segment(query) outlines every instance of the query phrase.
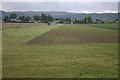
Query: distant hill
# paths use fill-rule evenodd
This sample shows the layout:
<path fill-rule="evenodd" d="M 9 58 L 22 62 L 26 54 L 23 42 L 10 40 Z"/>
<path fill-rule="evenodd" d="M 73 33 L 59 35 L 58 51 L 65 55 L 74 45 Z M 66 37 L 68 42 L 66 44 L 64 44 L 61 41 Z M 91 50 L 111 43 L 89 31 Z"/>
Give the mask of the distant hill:
<path fill-rule="evenodd" d="M 81 19 L 85 17 L 90 16 L 94 19 L 99 18 L 104 20 L 111 19 L 118 19 L 118 13 L 104 13 L 100 14 L 94 13 L 89 14 L 81 13 L 76 13 L 66 12 L 62 12 L 48 11 L 27 11 L 21 12 L 23 11 L 18 11 L 10 12 L 0 11 L 0 15 L 1 13 L 3 18 L 6 16 L 9 16 L 11 13 L 15 13 L 19 16 L 27 16 L 40 15 L 43 13 L 48 15 L 49 14 L 55 18 L 76 18 Z"/>

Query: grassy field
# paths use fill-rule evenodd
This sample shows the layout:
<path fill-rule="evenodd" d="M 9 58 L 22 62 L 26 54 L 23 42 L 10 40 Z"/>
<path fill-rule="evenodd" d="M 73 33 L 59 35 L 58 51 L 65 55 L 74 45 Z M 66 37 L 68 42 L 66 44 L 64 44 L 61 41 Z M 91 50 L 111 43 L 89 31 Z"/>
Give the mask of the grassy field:
<path fill-rule="evenodd" d="M 118 23 L 114 23 L 110 24 L 98 24 L 100 25 L 96 24 L 94 24 L 91 26 L 103 28 L 114 29 L 120 29 L 118 25 Z"/>
<path fill-rule="evenodd" d="M 118 76 L 118 51 L 117 36 L 118 30 L 116 29 L 111 29 L 98 27 L 102 24 L 98 24 L 95 26 L 88 24 L 89 25 L 79 24 L 63 24 L 65 25 L 57 24 L 53 24 L 49 26 L 45 24 L 3 24 L 2 36 L 3 44 L 3 52 L 2 57 L 3 61 L 3 77 L 6 78 L 20 78 L 18 77 L 27 78 L 51 78 L 49 77 L 56 78 L 117 78 Z M 113 27 L 117 24 L 112 24 Z M 104 24 L 105 27 L 108 24 Z"/>
<path fill-rule="evenodd" d="M 1 31 L 2 27 L 2 24 L 0 22 L 0 78 L 2 78 L 2 29 Z"/>

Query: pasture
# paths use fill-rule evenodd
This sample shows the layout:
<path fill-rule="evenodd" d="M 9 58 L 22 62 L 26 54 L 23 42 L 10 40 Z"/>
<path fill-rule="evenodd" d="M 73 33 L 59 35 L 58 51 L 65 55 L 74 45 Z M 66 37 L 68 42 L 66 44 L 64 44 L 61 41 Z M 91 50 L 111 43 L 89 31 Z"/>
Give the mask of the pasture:
<path fill-rule="evenodd" d="M 117 24 L 68 24 L 53 24 L 48 26 L 47 24 L 43 24 L 23 23 L 20 24 L 16 23 L 3 23 L 2 34 L 2 56 L 3 72 L 2 74 L 3 78 L 51 78 L 103 78 L 117 78 L 118 76 L 118 29 L 114 29 L 114 25 L 116 27 Z M 108 28 L 109 26 L 109 25 L 113 28 Z"/>

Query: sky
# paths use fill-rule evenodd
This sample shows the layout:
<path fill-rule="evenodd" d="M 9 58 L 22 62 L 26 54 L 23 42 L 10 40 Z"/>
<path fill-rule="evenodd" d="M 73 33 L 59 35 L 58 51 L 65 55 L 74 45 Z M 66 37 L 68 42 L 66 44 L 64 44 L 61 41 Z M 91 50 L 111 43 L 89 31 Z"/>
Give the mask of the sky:
<path fill-rule="evenodd" d="M 3 2 L 119 2 L 120 0 L 0 0 Z"/>
<path fill-rule="evenodd" d="M 86 0 L 85 0 L 86 2 L 79 2 L 81 1 L 77 2 L 77 0 L 74 0 L 74 3 L 73 1 L 72 3 L 73 0 L 70 1 L 70 0 L 69 1 L 67 0 L 61 1 L 63 0 L 56 0 L 56 2 L 51 2 L 44 0 L 44 3 L 43 0 L 39 0 L 39 2 L 38 2 L 35 0 L 34 1 L 34 2 L 31 0 L 28 1 L 30 2 L 7 2 L 7 0 L 4 0 L 4 2 L 0 3 L 2 6 L 2 10 L 7 11 L 53 11 L 66 12 L 81 13 L 117 13 L 118 11 L 118 3 L 117 1 L 119 0 L 113 0 L 117 2 L 113 2 L 112 0 L 109 0 L 109 2 L 101 2 L 99 1 L 101 0 L 97 0 L 100 2 L 97 2 L 94 0 L 94 1 L 92 0 L 91 2 L 87 2 L 88 1 Z M 18 0 L 20 1 L 22 0 Z M 67 2 L 64 2 L 65 1 Z"/>

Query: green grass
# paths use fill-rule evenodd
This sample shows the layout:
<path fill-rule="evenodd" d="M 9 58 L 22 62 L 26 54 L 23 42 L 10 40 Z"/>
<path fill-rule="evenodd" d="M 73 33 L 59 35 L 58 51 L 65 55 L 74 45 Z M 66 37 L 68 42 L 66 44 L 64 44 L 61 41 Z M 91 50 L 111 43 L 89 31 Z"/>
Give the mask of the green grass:
<path fill-rule="evenodd" d="M 42 25 L 39 25 L 35 26 L 37 25 L 30 27 L 17 28 L 13 28 L 3 29 L 3 34 L 2 32 L 3 38 L 3 43 L 6 44 L 16 44 L 20 43 L 20 44 L 30 40 L 31 39 L 39 35 L 41 35 L 41 34 L 46 32 L 59 26 L 57 25 L 48 26 L 45 24 L 40 24 Z M 20 25 L 19 23 L 18 27 Z"/>
<path fill-rule="evenodd" d="M 118 23 L 106 24 L 108 23 L 104 24 L 92 24 L 91 26 L 103 28 L 112 29 L 119 29 Z"/>
<path fill-rule="evenodd" d="M 0 26 L 0 78 L 2 78 L 2 31 Z M 1 23 L 0 25 L 1 27 Z"/>
<path fill-rule="evenodd" d="M 25 44 L 30 40 L 35 39 L 35 37 L 38 37 L 48 33 L 52 30 L 60 29 L 61 30 L 68 30 L 89 31 L 98 31 L 102 33 L 117 33 L 117 30 L 108 29 L 95 27 L 92 27 L 88 25 L 59 25 L 57 24 L 48 26 L 44 24 L 43 24 L 39 26 L 38 26 L 18 28 L 12 28 L 4 29 L 3 32 L 3 54 L 2 59 L 3 57 L 3 77 L 6 78 L 21 78 L 19 77 L 26 78 L 51 78 L 49 77 L 56 78 L 68 78 L 66 77 L 73 78 L 114 78 L 118 77 L 118 65 L 117 61 L 118 57 L 118 46 L 116 42 L 110 43 L 96 43 L 76 44 L 71 44 L 47 45 L 43 45 L 37 44 L 39 45 L 34 44 L 30 45 L 31 44 Z M 55 38 L 57 37 L 56 35 Z"/>

